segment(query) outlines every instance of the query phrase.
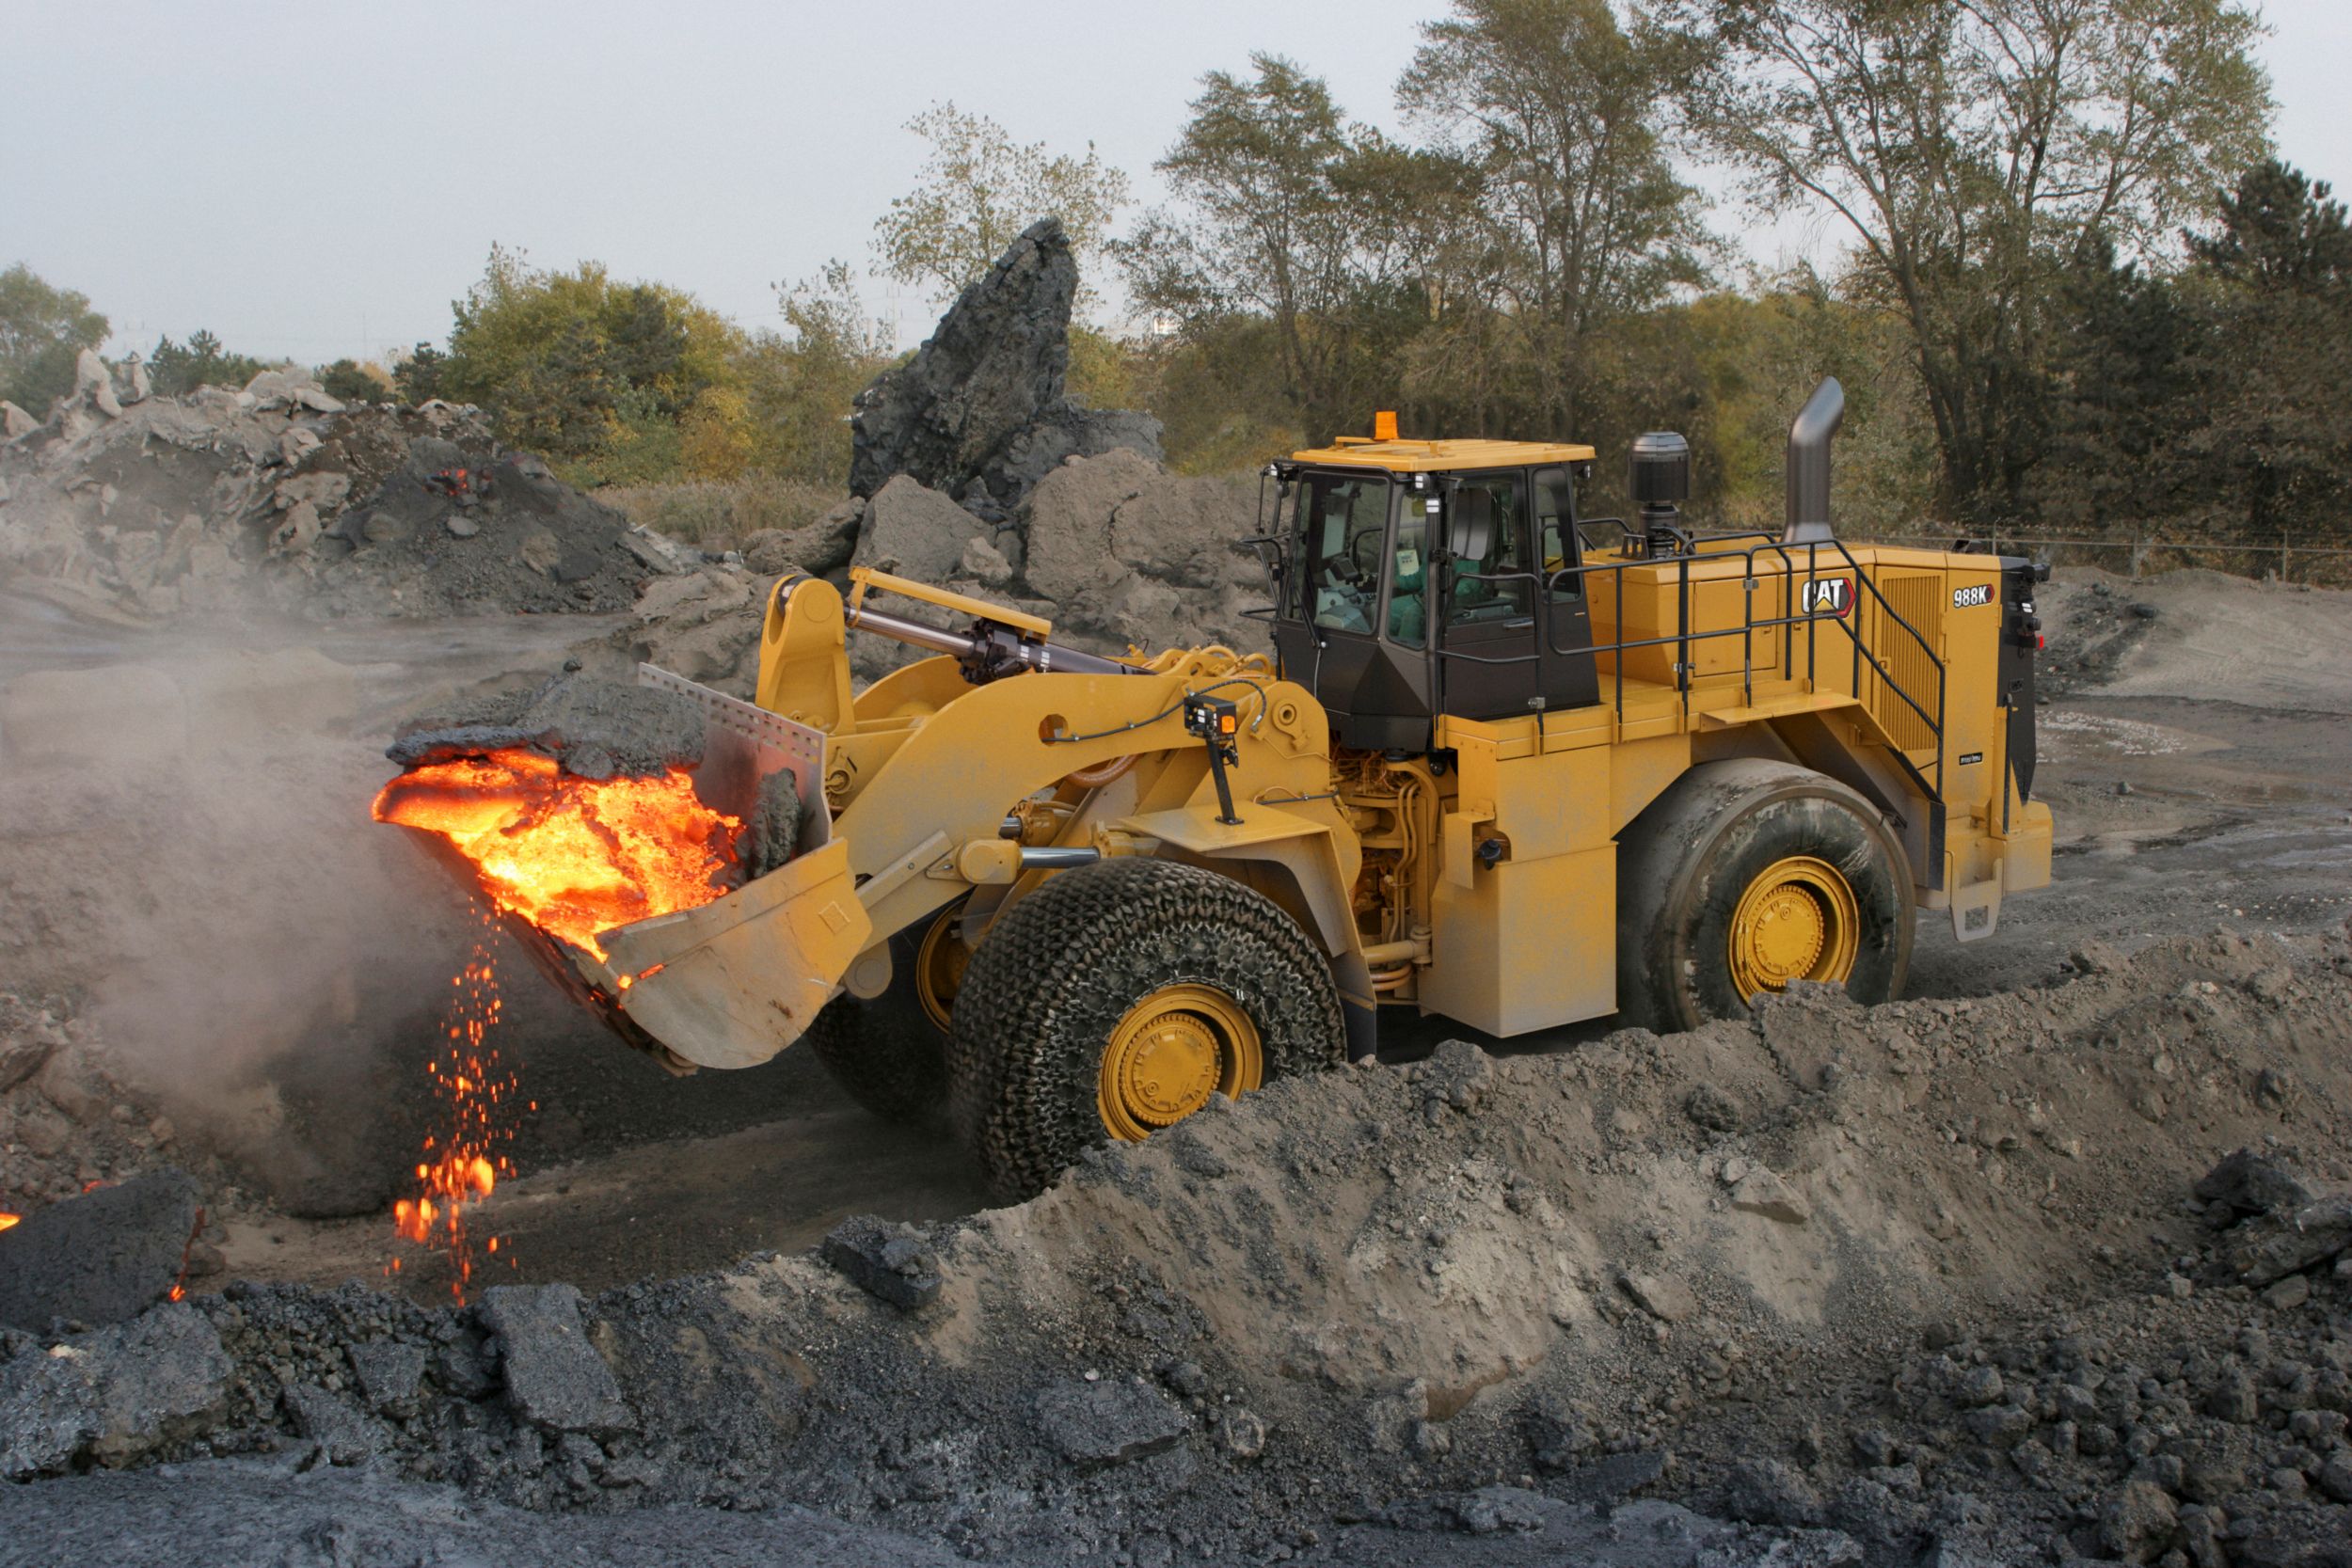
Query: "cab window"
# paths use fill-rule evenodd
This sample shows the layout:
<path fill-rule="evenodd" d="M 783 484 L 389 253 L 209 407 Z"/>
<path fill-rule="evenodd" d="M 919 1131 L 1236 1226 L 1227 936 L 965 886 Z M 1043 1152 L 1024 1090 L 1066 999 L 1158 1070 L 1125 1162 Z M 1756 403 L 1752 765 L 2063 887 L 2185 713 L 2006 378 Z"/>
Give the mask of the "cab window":
<path fill-rule="evenodd" d="M 1504 623 L 1527 618 L 1532 612 L 1531 580 L 1525 575 L 1532 569 L 1523 552 L 1523 480 L 1519 474 L 1484 474 L 1461 482 L 1449 499 L 1450 515 L 1484 519 L 1488 541 L 1485 555 L 1477 558 L 1455 557 L 1446 615 L 1449 627 Z"/>
<path fill-rule="evenodd" d="M 1302 483 L 1296 505 L 1306 615 L 1318 628 L 1370 634 L 1373 630 L 1382 571 L 1381 558 L 1391 486 L 1386 476 L 1308 475 Z"/>
<path fill-rule="evenodd" d="M 1565 468 L 1539 469 L 1534 480 L 1534 517 L 1541 572 L 1554 602 L 1579 599 L 1581 595 L 1581 576 L 1557 576 L 1579 565 L 1574 529 L 1573 499 L 1569 476 Z"/>
<path fill-rule="evenodd" d="M 1399 519 L 1391 563 L 1391 575 L 1386 630 L 1391 641 L 1417 650 L 1426 646 L 1428 582 L 1428 518 L 1421 499 L 1407 495 Z"/>

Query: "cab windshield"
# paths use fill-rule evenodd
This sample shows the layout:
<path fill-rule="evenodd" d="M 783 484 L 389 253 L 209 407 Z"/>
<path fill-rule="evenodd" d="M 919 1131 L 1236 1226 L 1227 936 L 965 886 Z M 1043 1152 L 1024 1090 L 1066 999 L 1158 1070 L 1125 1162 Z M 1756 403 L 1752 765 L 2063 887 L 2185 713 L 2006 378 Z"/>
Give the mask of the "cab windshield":
<path fill-rule="evenodd" d="M 1295 505 L 1295 529 L 1305 601 L 1302 613 L 1319 628 L 1367 634 L 1373 631 L 1379 602 L 1382 554 L 1393 485 L 1385 474 L 1310 473 L 1301 477 Z"/>

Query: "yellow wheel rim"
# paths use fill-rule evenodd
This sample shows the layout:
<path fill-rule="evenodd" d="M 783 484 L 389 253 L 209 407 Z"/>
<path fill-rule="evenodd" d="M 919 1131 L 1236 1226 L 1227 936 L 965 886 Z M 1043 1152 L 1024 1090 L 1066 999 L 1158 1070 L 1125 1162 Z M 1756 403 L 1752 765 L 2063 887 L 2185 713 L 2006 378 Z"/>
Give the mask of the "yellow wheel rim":
<path fill-rule="evenodd" d="M 1858 955 L 1860 922 L 1857 899 L 1844 876 L 1833 865 L 1816 857 L 1788 857 L 1767 867 L 1744 891 L 1732 919 L 1728 938 L 1731 980 L 1744 1000 L 1752 1001 L 1761 992 L 1782 990 L 1793 979 L 1842 983 L 1851 976 Z"/>
<path fill-rule="evenodd" d="M 945 1032 L 952 1028 L 952 1007 L 972 955 L 960 935 L 961 903 L 943 911 L 926 933 L 918 948 L 914 967 L 915 992 L 925 1013 L 936 1027 Z"/>
<path fill-rule="evenodd" d="M 1103 1125 L 1116 1138 L 1139 1141 L 1196 1112 L 1216 1092 L 1232 1097 L 1260 1087 L 1264 1074 L 1262 1039 L 1253 1021 L 1231 996 L 1210 987 L 1186 984 L 1161 988 L 1137 1002 L 1112 1030 L 1099 1072 L 1098 1101 Z"/>

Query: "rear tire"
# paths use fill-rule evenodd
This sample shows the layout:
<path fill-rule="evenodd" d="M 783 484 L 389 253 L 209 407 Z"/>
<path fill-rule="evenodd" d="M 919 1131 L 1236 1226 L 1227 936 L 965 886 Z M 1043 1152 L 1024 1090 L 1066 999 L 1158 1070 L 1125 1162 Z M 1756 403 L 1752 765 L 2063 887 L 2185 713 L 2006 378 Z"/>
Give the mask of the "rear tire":
<path fill-rule="evenodd" d="M 1328 963 L 1298 926 L 1273 902 L 1231 879 L 1199 867 L 1141 858 L 1123 858 L 1058 874 L 1008 911 L 977 947 L 958 995 L 949 1056 L 952 1118 L 996 1201 L 1019 1201 L 1046 1187 L 1087 1148 L 1120 1136 L 1137 1136 L 1181 1118 L 1214 1092 L 1242 1093 L 1261 1083 L 1343 1062 L 1345 1024 Z"/>
<path fill-rule="evenodd" d="M 1736 759 L 1690 768 L 1619 837 L 1618 994 L 1622 1020 L 1665 1033 L 1695 1028 L 1708 1020 L 1747 1016 L 1755 995 L 1783 989 L 1791 978 L 1842 981 L 1853 1000 L 1871 1005 L 1899 995 L 1906 977 L 1915 921 L 1912 879 L 1905 856 L 1875 807 L 1850 787 L 1804 768 L 1762 759 Z"/>
<path fill-rule="evenodd" d="M 952 924 L 961 913 L 961 901 L 889 940 L 893 965 L 888 990 L 868 1001 L 845 994 L 825 1006 L 803 1037 L 834 1082 L 860 1106 L 885 1121 L 917 1125 L 934 1119 L 945 1110 L 948 1093 L 947 1036 L 944 1022 L 954 998 L 922 983 L 922 967 L 941 941 L 953 941 Z"/>

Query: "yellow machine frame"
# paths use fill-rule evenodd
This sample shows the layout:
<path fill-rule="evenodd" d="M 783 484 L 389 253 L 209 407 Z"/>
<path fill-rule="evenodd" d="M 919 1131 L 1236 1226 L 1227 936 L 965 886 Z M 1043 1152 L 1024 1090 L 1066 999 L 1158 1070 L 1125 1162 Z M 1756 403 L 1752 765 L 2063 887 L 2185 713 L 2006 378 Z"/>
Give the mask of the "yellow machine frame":
<path fill-rule="evenodd" d="M 1833 554 L 1707 547 L 1677 562 L 1593 555 L 1595 620 L 1615 627 L 1600 655 L 1604 700 L 1590 706 L 1498 721 L 1438 720 L 1431 759 L 1337 750 L 1320 704 L 1263 657 L 1218 646 L 1131 655 L 1118 673 L 1029 673 L 971 685 L 955 657 L 925 657 L 853 694 L 845 635 L 872 594 L 894 594 L 1042 644 L 1050 624 L 924 585 L 857 569 L 848 594 L 812 578 L 777 583 L 763 630 L 756 705 L 821 735 L 830 843 L 704 909 L 611 934 L 612 997 L 632 1021 L 688 1064 L 746 1066 L 788 1044 L 838 989 L 871 998 L 892 982 L 891 937 L 961 901 L 954 938 L 975 948 L 1005 910 L 1075 859 L 1149 854 L 1210 867 L 1251 886 L 1283 908 L 1327 954 L 1346 1000 L 1415 1006 L 1503 1037 L 1606 1014 L 1616 1008 L 1617 835 L 1694 764 L 1737 756 L 1792 761 L 1864 789 L 1897 826 L 1920 907 L 1949 910 L 1963 941 L 1990 931 L 2004 895 L 2048 881 L 2052 819 L 2013 787 L 1994 687 L 2000 570 L 1994 557 L 1889 547 L 1837 546 Z M 1230 774 L 1238 823 L 1223 821 L 1206 745 L 1184 725 L 1185 699 L 1201 693 L 1237 705 Z M 1932 726 L 1899 665 L 1938 668 Z M 1844 603 L 1843 615 L 1796 616 L 1813 600 Z M 1842 595 L 1806 587 L 1841 578 Z"/>

